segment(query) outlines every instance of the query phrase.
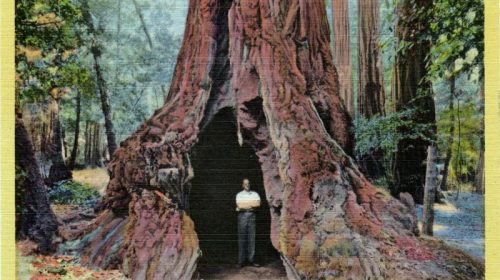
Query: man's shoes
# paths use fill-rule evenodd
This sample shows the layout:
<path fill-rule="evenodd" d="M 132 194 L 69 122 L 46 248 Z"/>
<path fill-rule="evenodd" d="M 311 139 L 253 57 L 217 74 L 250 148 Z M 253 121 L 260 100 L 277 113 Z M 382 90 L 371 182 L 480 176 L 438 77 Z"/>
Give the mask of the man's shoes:
<path fill-rule="evenodd" d="M 254 267 L 259 267 L 261 266 L 257 263 L 251 263 L 250 265 Z"/>

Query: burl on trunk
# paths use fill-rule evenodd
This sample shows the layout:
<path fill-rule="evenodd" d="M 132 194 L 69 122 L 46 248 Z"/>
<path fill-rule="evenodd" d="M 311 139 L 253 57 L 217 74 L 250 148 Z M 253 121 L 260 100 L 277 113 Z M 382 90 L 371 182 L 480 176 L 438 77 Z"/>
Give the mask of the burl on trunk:
<path fill-rule="evenodd" d="M 104 210 L 90 227 L 80 234 L 79 248 L 84 263 L 101 267 L 119 267 L 133 279 L 191 279 L 200 253 L 194 224 L 183 209 L 190 180 L 195 176 L 190 161 L 190 151 L 196 143 L 199 133 L 221 108 L 233 107 L 237 114 L 238 130 L 242 140 L 253 147 L 261 162 L 267 199 L 271 209 L 271 241 L 280 253 L 290 279 L 376 278 L 394 277 L 416 279 L 431 276 L 453 278 L 439 259 L 443 257 L 416 238 L 416 220 L 411 198 L 404 195 L 403 203 L 376 189 L 358 170 L 348 155 L 351 151 L 350 119 L 338 94 L 336 72 L 329 47 L 329 32 L 324 1 L 294 0 L 283 1 L 255 0 L 191 0 L 185 33 L 168 97 L 163 106 L 116 150 L 108 167 L 111 177 L 104 203 Z"/>

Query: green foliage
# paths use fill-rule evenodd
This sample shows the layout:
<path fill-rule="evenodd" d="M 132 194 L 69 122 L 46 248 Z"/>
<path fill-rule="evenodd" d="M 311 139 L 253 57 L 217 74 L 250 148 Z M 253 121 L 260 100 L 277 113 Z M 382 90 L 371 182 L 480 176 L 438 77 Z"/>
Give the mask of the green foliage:
<path fill-rule="evenodd" d="M 137 0 L 153 43 L 153 48 L 150 48 L 137 13 L 132 1 L 97 1 L 92 0 L 88 2 L 94 25 L 95 35 L 85 34 L 85 46 L 81 52 L 81 62 L 90 73 L 91 81 L 94 82 L 94 60 L 89 51 L 92 40 L 96 41 L 101 55 L 100 65 L 106 84 L 111 107 L 115 134 L 118 142 L 127 137 L 162 104 L 172 76 L 178 51 L 179 51 L 181 38 L 179 34 L 169 29 L 172 24 L 170 11 L 165 7 L 166 3 L 147 0 Z M 82 123 L 87 120 L 102 123 L 101 101 L 96 86 L 91 85 L 92 93 L 82 100 Z M 68 143 L 73 143 L 76 116 L 75 111 L 76 102 L 73 95 L 62 98 L 61 107 L 62 124 L 65 130 Z M 81 144 L 84 142 L 84 133 L 80 133 Z M 79 159 L 82 154 L 80 148 Z M 84 122 L 79 125 L 84 126 Z"/>
<path fill-rule="evenodd" d="M 448 78 L 455 76 L 460 73 L 474 70 L 478 75 L 482 75 L 483 62 L 484 40 L 484 9 L 482 0 L 472 0 L 468 1 L 454 0 L 440 0 L 434 2 L 432 8 L 423 17 L 429 24 L 425 35 L 432 41 L 432 47 L 428 59 L 428 70 L 429 79 L 435 80 L 441 77 Z"/>
<path fill-rule="evenodd" d="M 378 115 L 372 117 L 368 119 L 359 117 L 355 123 L 355 128 L 356 146 L 355 150 L 356 156 L 361 156 L 376 150 L 383 150 L 386 155 L 390 155 L 397 150 L 398 143 L 406 139 L 415 139 L 419 138 L 423 139 L 427 139 L 426 133 L 429 129 L 429 125 L 416 123 L 412 120 L 412 116 L 417 112 L 413 109 L 391 113 L 384 116 Z"/>
<path fill-rule="evenodd" d="M 58 204 L 76 204 L 80 205 L 90 203 L 98 199 L 100 195 L 97 190 L 93 187 L 89 185 L 80 183 L 73 181 L 67 181 L 49 192 L 49 199 L 51 203 Z"/>
<path fill-rule="evenodd" d="M 81 75 L 85 75 L 85 70 L 79 67 L 77 50 L 83 44 L 81 31 L 79 27 L 81 16 L 78 6 L 73 2 L 68 0 L 56 1 L 34 1 L 22 0 L 16 2 L 16 14 L 15 21 L 16 35 L 15 39 L 16 47 L 15 60 L 16 64 L 17 84 L 16 92 L 18 93 L 19 102 L 30 102 L 47 100 L 49 91 L 55 88 L 63 89 L 75 86 L 75 80 Z"/>
<path fill-rule="evenodd" d="M 445 82 L 441 81 L 435 86 L 435 91 L 438 92 L 437 105 L 437 127 L 439 132 L 437 141 L 439 150 L 442 152 L 447 151 L 451 144 L 451 159 L 449 169 L 449 178 L 456 181 L 465 182 L 472 180 L 476 169 L 479 156 L 481 137 L 482 139 L 481 120 L 482 116 L 479 112 L 477 104 L 477 93 L 479 86 L 471 81 L 471 77 L 464 74 L 457 77 L 456 82 L 458 89 L 454 97 L 454 105 L 451 111 L 448 104 L 450 96 L 449 90 L 444 86 Z M 452 125 L 454 128 L 454 134 L 450 143 L 449 132 Z"/>

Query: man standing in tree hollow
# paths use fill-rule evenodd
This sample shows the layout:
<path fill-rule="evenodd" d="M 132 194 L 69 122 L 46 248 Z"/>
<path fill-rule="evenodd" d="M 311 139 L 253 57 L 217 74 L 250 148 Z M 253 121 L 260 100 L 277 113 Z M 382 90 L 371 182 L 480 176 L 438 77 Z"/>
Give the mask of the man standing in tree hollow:
<path fill-rule="evenodd" d="M 251 266 L 260 266 L 254 262 L 255 248 L 255 216 L 256 218 L 255 212 L 256 208 L 260 207 L 260 197 L 258 193 L 250 190 L 250 181 L 245 177 L 242 184 L 243 190 L 236 195 L 236 202 L 237 206 L 236 211 L 238 211 L 238 233 L 239 255 L 239 266 L 243 267 L 247 261 Z"/>

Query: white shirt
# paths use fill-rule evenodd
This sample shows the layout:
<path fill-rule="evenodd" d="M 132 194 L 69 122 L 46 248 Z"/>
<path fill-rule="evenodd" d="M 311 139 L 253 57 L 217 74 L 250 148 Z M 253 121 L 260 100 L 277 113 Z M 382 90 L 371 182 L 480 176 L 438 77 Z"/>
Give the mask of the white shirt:
<path fill-rule="evenodd" d="M 253 204 L 258 201 L 260 205 L 260 197 L 258 193 L 254 191 L 249 191 L 243 190 L 236 195 L 236 204 L 238 205 L 250 203 Z"/>

